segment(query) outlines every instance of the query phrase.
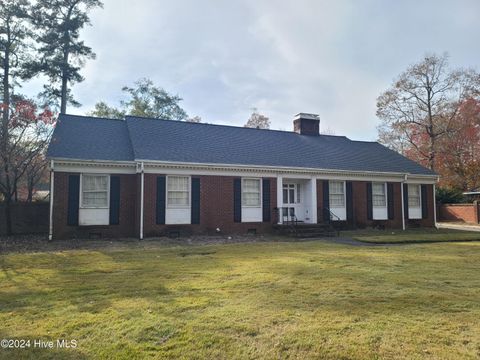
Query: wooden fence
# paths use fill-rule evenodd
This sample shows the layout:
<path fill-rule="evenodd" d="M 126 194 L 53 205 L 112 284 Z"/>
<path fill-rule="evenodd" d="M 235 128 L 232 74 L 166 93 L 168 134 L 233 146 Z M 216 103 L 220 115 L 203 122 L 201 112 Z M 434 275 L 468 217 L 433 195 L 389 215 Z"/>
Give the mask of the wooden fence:
<path fill-rule="evenodd" d="M 12 229 L 14 234 L 39 234 L 41 233 L 48 234 L 49 218 L 49 202 L 37 202 L 29 203 L 19 202 L 12 204 Z M 0 203 L 0 235 L 6 235 L 5 204 Z"/>

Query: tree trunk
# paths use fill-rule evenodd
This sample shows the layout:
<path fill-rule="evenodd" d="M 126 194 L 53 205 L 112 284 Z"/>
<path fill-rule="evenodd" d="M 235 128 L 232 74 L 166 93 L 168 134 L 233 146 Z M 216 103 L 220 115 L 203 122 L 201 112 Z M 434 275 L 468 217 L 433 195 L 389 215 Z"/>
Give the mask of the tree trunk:
<path fill-rule="evenodd" d="M 66 113 L 67 99 L 67 79 L 65 75 L 62 75 L 62 79 L 61 96 L 61 107 L 60 112 L 61 114 L 65 114 Z"/>
<path fill-rule="evenodd" d="M 34 181 L 32 180 L 28 180 L 28 193 L 26 201 L 30 203 L 33 199 L 33 195 Z"/>
<path fill-rule="evenodd" d="M 68 64 L 69 50 L 67 46 L 69 45 L 65 44 L 65 47 L 63 57 L 62 81 L 61 86 L 61 107 L 60 111 L 61 115 L 66 113 L 67 104 L 68 98 L 67 100 L 68 90 Z"/>
<path fill-rule="evenodd" d="M 7 197 L 5 200 L 5 212 L 6 230 L 6 234 L 7 236 L 11 236 L 13 234 L 12 227 L 11 207 L 11 198 L 12 197 L 8 196 Z"/>
<path fill-rule="evenodd" d="M 436 144 L 436 140 L 434 134 L 430 135 L 430 146 L 429 163 L 429 167 L 433 172 L 435 168 L 436 149 L 435 151 Z"/>

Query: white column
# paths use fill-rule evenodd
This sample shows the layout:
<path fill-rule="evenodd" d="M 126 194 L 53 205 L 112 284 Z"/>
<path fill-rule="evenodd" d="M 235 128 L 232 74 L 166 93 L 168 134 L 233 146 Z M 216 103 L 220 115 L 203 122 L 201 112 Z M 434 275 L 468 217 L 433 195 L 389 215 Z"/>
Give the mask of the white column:
<path fill-rule="evenodd" d="M 312 177 L 310 181 L 311 189 L 311 206 L 310 215 L 311 223 L 317 224 L 317 181 L 316 177 Z"/>
<path fill-rule="evenodd" d="M 277 175 L 277 199 L 278 219 L 278 224 L 282 224 L 283 222 L 282 212 L 283 200 L 283 178 L 281 175 Z"/>
<path fill-rule="evenodd" d="M 50 200 L 49 207 L 49 234 L 48 238 L 50 242 L 53 238 L 53 211 L 54 191 L 54 162 L 55 161 L 51 160 L 50 171 L 50 185 L 49 202 Z"/>

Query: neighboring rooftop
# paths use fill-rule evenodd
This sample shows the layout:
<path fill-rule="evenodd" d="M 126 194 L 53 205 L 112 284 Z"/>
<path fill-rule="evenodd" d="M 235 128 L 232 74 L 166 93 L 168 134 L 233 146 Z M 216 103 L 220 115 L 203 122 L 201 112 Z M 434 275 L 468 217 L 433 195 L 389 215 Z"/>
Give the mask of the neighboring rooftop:
<path fill-rule="evenodd" d="M 314 136 L 285 131 L 256 129 L 239 127 L 154 119 L 127 116 L 126 120 L 116 120 L 69 115 L 61 115 L 51 141 L 48 152 L 50 158 L 94 160 L 113 160 L 117 161 L 148 160 L 177 162 L 244 165 L 287 167 L 300 167 L 338 170 L 409 173 L 414 174 L 435 175 L 432 171 L 375 142 L 353 141 L 343 136 L 322 135 Z"/>

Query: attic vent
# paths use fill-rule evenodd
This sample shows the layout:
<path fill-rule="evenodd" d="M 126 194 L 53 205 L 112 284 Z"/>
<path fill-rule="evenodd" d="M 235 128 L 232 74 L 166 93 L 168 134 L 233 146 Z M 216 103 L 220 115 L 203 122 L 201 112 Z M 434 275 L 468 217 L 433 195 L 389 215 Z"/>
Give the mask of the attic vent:
<path fill-rule="evenodd" d="M 295 115 L 293 125 L 294 123 L 294 132 L 303 135 L 311 135 L 318 136 L 320 127 L 320 120 L 319 115 L 315 114 L 304 113 L 300 113 Z"/>

